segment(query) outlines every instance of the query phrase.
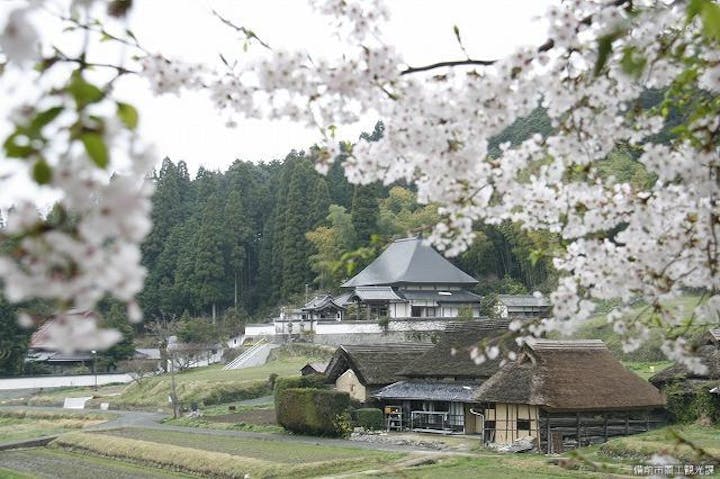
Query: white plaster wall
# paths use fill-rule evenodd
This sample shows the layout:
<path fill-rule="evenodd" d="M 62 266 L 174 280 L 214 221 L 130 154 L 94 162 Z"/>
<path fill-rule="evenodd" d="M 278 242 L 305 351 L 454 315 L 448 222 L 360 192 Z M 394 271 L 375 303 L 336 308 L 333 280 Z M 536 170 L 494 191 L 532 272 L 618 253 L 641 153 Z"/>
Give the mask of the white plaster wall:
<path fill-rule="evenodd" d="M 338 391 L 347 392 L 352 399 L 364 402 L 367 398 L 367 394 L 365 386 L 362 385 L 352 369 L 348 369 L 347 371 L 338 377 L 335 384 Z"/>

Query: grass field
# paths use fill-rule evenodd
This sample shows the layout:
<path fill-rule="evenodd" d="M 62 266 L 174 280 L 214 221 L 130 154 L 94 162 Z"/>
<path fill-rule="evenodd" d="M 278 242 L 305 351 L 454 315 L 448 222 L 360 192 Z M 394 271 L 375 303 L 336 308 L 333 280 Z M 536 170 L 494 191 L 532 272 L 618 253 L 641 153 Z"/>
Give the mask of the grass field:
<path fill-rule="evenodd" d="M 276 374 L 280 377 L 299 375 L 299 369 L 308 362 L 309 357 L 283 354 L 280 359 L 271 361 L 261 366 L 237 370 L 223 371 L 221 365 L 217 365 L 189 370 L 176 374 L 176 386 L 179 399 L 184 406 L 189 406 L 193 401 L 201 405 L 225 403 L 264 396 L 271 393 L 268 384 L 268 379 L 271 374 Z M 102 387 L 96 391 L 91 388 L 68 388 L 46 391 L 19 402 L 26 405 L 61 405 L 65 397 L 82 396 L 95 396 L 88 403 L 88 407 L 98 407 L 100 402 L 110 402 L 111 408 L 124 409 L 169 410 L 168 399 L 170 392 L 170 374 L 144 378 L 140 383 L 119 386 L 115 385 Z"/>
<path fill-rule="evenodd" d="M 444 457 L 434 464 L 415 467 L 411 469 L 403 468 L 396 469 L 389 467 L 385 470 L 371 477 L 399 479 L 434 479 L 441 478 L 464 479 L 559 479 L 592 477 L 597 478 L 608 478 L 606 474 L 575 470 L 566 470 L 559 466 L 548 463 L 547 459 L 542 456 L 528 455 L 500 455 L 494 454 L 477 457 Z M 363 477 L 359 474 L 351 477 Z"/>
<path fill-rule="evenodd" d="M 305 443 L 258 440 L 244 440 L 240 438 L 187 434 L 169 435 L 160 430 L 161 439 L 144 431 L 139 440 L 126 435 L 91 433 L 71 433 L 59 437 L 48 447 L 128 461 L 145 466 L 150 466 L 193 474 L 202 477 L 229 478 L 240 478 L 248 476 L 254 479 L 287 477 L 298 478 L 313 478 L 331 474 L 373 469 L 403 458 L 404 454 L 372 451 L 349 447 L 323 446 Z"/>
<path fill-rule="evenodd" d="M 20 410 L 1 410 L 0 415 L 0 443 L 5 443 L 45 436 L 50 436 L 60 434 L 107 421 L 110 417 L 97 414 L 77 413 L 61 411 L 55 412 Z"/>
<path fill-rule="evenodd" d="M 383 458 L 388 456 L 383 452 L 360 450 L 349 441 L 347 446 L 321 446 L 295 441 L 264 440 L 260 439 L 213 435 L 199 435 L 180 432 L 133 428 L 108 432 L 103 434 L 159 443 L 225 453 L 274 462 L 296 464 L 329 460 L 339 460 L 355 458 L 360 454 L 369 459 Z"/>
<path fill-rule="evenodd" d="M 580 339 L 602 339 L 611 351 L 620 359 L 625 362 L 642 363 L 659 363 L 667 360 L 660 350 L 663 334 L 660 328 L 651 328 L 649 339 L 636 351 L 629 353 L 623 352 L 620 336 L 613 331 L 612 325 L 607 322 L 606 312 L 602 312 L 587 320 L 572 337 Z M 667 307 L 678 317 L 689 318 L 694 308 L 702 302 L 703 297 L 695 295 L 684 295 L 667 303 Z M 647 305 L 640 304 L 631 310 L 627 317 L 630 322 L 639 318 L 646 317 L 651 313 Z M 703 329 L 689 331 L 690 335 L 702 333 Z"/>
<path fill-rule="evenodd" d="M 105 458 L 56 449 L 44 448 L 26 449 L 0 452 L 0 478 L 7 479 L 55 478 L 92 479 L 173 479 L 197 477 L 129 463 L 114 459 Z"/>

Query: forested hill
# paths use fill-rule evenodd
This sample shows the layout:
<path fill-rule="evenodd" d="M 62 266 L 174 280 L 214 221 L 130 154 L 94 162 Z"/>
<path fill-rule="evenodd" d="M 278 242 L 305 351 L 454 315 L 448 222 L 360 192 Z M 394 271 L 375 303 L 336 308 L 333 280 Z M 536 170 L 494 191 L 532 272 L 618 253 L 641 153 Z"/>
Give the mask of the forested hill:
<path fill-rule="evenodd" d="M 309 291 L 334 289 L 356 269 L 365 265 L 392 239 L 428 230 L 438 220 L 434 206 L 419 206 L 411 189 L 402 186 L 384 187 L 379 185 L 357 186 L 348 184 L 338 163 L 326 177 L 316 173 L 310 160 L 301 152 L 292 151 L 283 161 L 255 164 L 237 161 L 224 173 L 200 169 L 192 179 L 184 162 L 166 159 L 155 175 L 156 189 L 152 216 L 154 227 L 143 247 L 144 262 L 149 272 L 141 299 L 147 318 L 180 316 L 186 310 L 193 315 L 211 315 L 214 307 L 218 314 L 237 303 L 239 311 L 261 318 L 279 304 L 302 301 L 307 284 Z M 541 261 L 533 265 L 528 260 L 539 239 L 527 236 L 511 224 L 495 228 L 483 228 L 474 247 L 455 262 L 481 280 L 480 290 L 506 289 L 520 290 L 542 288 L 547 280 L 547 266 Z"/>
<path fill-rule="evenodd" d="M 404 185 L 385 187 L 380 185 L 354 186 L 347 182 L 340 164 L 336 163 L 326 177 L 316 173 L 310 160 L 301 152 L 291 151 L 284 160 L 258 164 L 236 161 L 226 172 L 212 172 L 201 168 L 192 180 L 184 162 L 166 159 L 154 176 L 157 185 L 152 216 L 154 227 L 143 248 L 144 262 L 150 272 L 140 298 L 147 318 L 180 316 L 185 310 L 194 316 L 210 315 L 214 309 L 218 314 L 236 305 L 240 315 L 248 314 L 261 321 L 280 304 L 300 304 L 307 292 L 334 290 L 345 279 L 371 261 L 391 239 L 427 232 L 438 220 L 435 207 L 417 205 L 412 189 Z M 523 232 L 518 225 L 504 224 L 497 226 L 478 226 L 475 245 L 453 262 L 481 281 L 476 290 L 482 294 L 493 292 L 515 293 L 538 290 L 552 291 L 556 279 L 550 257 L 557 245 L 557 239 L 548 233 Z M 599 174 L 646 186 L 654 181 L 634 157 L 638 154 L 628 147 L 619 146 L 608 158 L 595 164 Z M 537 133 L 547 136 L 553 129 L 543 108 L 537 108 L 531 115 L 516 122 L 490 142 L 490 155 L 498 154 L 501 143 L 517 144 Z M 662 103 L 663 92 L 649 90 L 643 95 L 641 108 L 651 108 Z M 672 112 L 656 141 L 667 141 L 682 112 Z M 383 135 L 383 125 L 379 122 L 373 133 L 361 135 L 362 140 L 375 141 Z"/>

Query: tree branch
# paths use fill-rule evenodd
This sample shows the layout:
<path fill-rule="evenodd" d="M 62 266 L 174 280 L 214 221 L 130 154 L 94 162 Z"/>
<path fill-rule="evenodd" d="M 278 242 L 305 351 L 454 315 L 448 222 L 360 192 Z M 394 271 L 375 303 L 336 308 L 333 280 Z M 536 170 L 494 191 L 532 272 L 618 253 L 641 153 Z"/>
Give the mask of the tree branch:
<path fill-rule="evenodd" d="M 399 74 L 404 75 L 427 71 L 439 68 L 447 67 L 466 66 L 478 65 L 481 66 L 490 66 L 498 62 L 498 60 L 477 60 L 468 58 L 467 60 L 457 61 L 445 61 L 419 67 L 408 67 Z M 605 6 L 608 7 L 619 7 L 625 5 L 627 9 L 632 9 L 633 5 L 632 0 L 613 0 Z M 540 53 L 551 50 L 555 45 L 554 39 L 550 38 L 537 48 L 537 52 Z M 576 28 L 576 32 L 580 30 L 580 25 L 588 26 L 592 24 L 592 15 L 589 15 L 580 20 Z"/>

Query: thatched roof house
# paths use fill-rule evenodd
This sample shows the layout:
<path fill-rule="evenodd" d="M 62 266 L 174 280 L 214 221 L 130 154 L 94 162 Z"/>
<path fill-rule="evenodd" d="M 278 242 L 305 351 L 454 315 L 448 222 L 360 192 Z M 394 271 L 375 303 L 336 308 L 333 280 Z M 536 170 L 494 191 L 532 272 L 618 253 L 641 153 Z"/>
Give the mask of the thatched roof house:
<path fill-rule="evenodd" d="M 345 345 L 339 347 L 331 359 L 325 372 L 328 382 L 333 382 L 338 390 L 348 392 L 355 400 L 364 401 L 368 399 L 370 391 L 394 382 L 399 379 L 398 372 L 402 367 L 431 349 L 434 345 L 419 343 L 391 343 L 387 344 Z"/>
<path fill-rule="evenodd" d="M 703 364 L 707 367 L 707 371 L 701 374 L 691 371 L 684 364 L 676 363 L 651 377 L 650 382 L 657 387 L 662 388 L 671 383 L 680 383 L 686 386 L 689 391 L 693 386 L 708 383 L 720 382 L 720 328 L 718 329 L 710 329 L 703 335 L 699 342 L 699 346 L 694 353 L 701 359 Z"/>
<path fill-rule="evenodd" d="M 507 443 L 523 437 L 534 437 L 540 449 L 550 452 L 559 452 L 565 448 L 607 441 L 608 437 L 645 431 L 663 421 L 659 410 L 665 405 L 664 397 L 656 388 L 625 368 L 610 352 L 601 340 L 557 340 L 533 339 L 524 345 L 517 360 L 505 365 L 478 389 L 474 400 L 484 405 L 485 435 L 490 442 Z"/>
<path fill-rule="evenodd" d="M 664 399 L 657 389 L 624 367 L 613 355 L 601 340 L 573 340 L 565 341 L 541 339 L 530 339 L 517 360 L 506 365 L 480 387 L 475 399 L 481 402 L 501 402 L 541 406 L 547 410 L 569 411 L 590 410 L 619 410 L 663 407 Z"/>

